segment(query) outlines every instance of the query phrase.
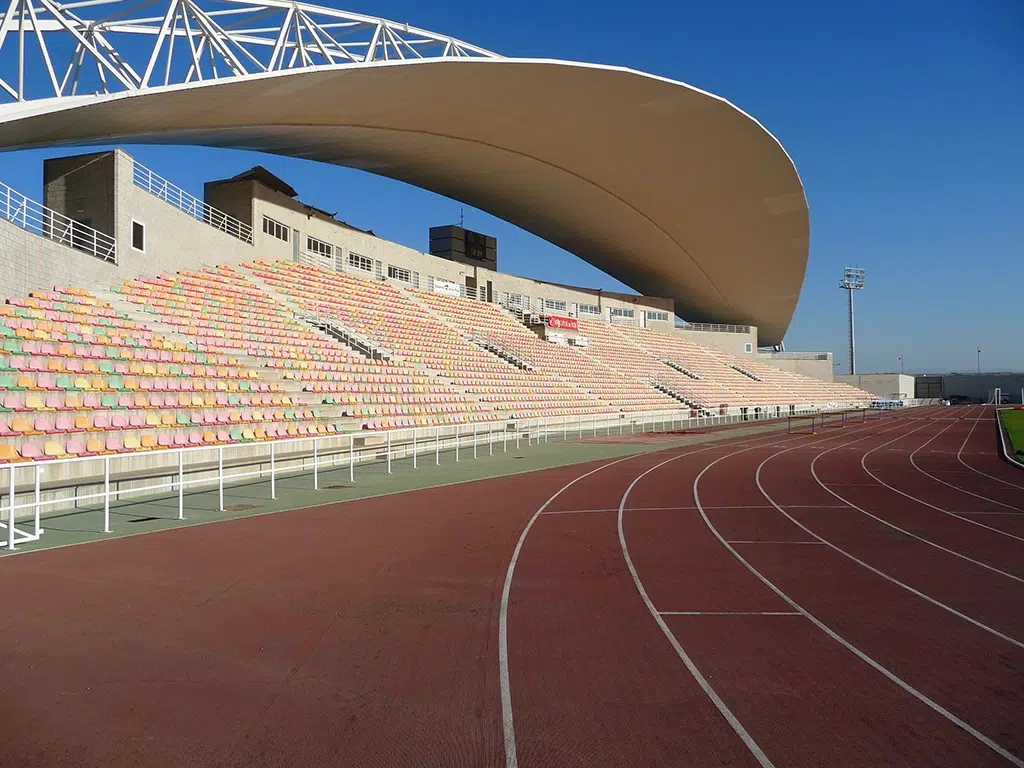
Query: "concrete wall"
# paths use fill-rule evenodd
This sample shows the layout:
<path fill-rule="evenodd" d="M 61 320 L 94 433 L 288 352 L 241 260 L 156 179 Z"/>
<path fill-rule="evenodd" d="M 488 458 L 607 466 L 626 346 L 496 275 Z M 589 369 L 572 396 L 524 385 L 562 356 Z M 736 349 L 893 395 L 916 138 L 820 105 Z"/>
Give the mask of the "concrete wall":
<path fill-rule="evenodd" d="M 24 297 L 31 291 L 50 290 L 57 284 L 84 287 L 94 287 L 118 283 L 120 271 L 116 265 L 27 231 L 5 220 L 0 217 L 0 301 L 8 297 Z"/>
<path fill-rule="evenodd" d="M 898 393 L 904 398 L 909 399 L 915 397 L 914 376 L 899 374 L 858 374 L 856 375 L 837 375 L 833 377 L 836 382 L 845 383 L 854 386 L 883 398 Z"/>
<path fill-rule="evenodd" d="M 706 347 L 719 350 L 735 356 L 750 359 L 755 359 L 757 354 L 757 330 L 756 326 L 751 326 L 749 333 L 740 333 L 690 330 L 673 327 L 670 332 L 690 342 Z"/>
<path fill-rule="evenodd" d="M 43 167 L 43 205 L 111 237 L 115 236 L 115 152 L 106 152 L 45 160 Z"/>
<path fill-rule="evenodd" d="M 942 397 L 964 396 L 978 402 L 987 402 L 992 391 L 996 388 L 1000 388 L 1003 395 L 1009 396 L 1011 403 L 1021 404 L 1021 391 L 1024 386 L 1024 374 L 1014 373 L 1000 374 L 946 374 L 935 376 L 929 374 L 928 379 L 942 379 Z M 926 378 L 922 376 L 915 378 Z"/>
<path fill-rule="evenodd" d="M 770 353 L 758 353 L 757 357 L 758 361 L 786 371 L 828 382 L 832 382 L 834 378 L 833 358 L 831 353 L 821 353 L 821 355 L 794 358 L 786 357 L 777 357 Z"/>

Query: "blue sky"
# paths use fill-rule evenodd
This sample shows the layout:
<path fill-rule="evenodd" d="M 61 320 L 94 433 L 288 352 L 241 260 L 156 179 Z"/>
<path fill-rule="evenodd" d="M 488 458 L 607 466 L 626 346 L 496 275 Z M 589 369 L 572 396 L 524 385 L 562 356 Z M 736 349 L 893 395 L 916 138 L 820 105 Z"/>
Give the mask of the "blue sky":
<path fill-rule="evenodd" d="M 402 0 L 337 0 L 341 8 L 403 21 L 449 34 L 510 56 L 542 56 L 623 65 L 677 79 L 717 93 L 758 118 L 787 147 L 805 183 L 811 211 L 811 260 L 798 309 L 786 339 L 787 349 L 834 351 L 846 370 L 846 299 L 837 284 L 846 263 L 867 269 L 867 288 L 857 296 L 858 366 L 862 372 L 898 370 L 902 354 L 908 370 L 975 370 L 978 345 L 985 370 L 1024 370 L 1024 275 L 1024 3 L 1019 0 L 860 0 L 851 3 L 722 1 L 715 3 L 641 2 L 628 3 L 523 0 L 489 3 L 441 0 L 426 4 Z M 426 251 L 428 226 L 458 221 L 459 203 L 364 173 L 276 157 L 198 148 L 128 147 L 130 152 L 151 168 L 199 195 L 204 180 L 231 175 L 259 162 L 284 177 L 309 202 L 389 238 Z M 466 209 L 466 226 L 498 236 L 502 270 L 560 282 L 618 289 L 622 286 L 574 257 L 484 213 Z M 65 151 L 0 155 L 0 180 L 38 198 L 42 157 Z"/>

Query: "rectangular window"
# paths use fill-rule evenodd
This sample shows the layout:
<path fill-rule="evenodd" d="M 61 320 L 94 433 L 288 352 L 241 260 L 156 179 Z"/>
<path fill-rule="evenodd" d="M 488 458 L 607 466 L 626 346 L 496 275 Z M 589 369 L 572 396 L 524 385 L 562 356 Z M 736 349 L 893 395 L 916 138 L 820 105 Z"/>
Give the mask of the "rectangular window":
<path fill-rule="evenodd" d="M 611 308 L 611 316 L 616 317 L 634 318 L 634 310 L 618 307 L 620 308 Z"/>
<path fill-rule="evenodd" d="M 647 319 L 650 321 L 668 321 L 668 313 L 659 311 L 647 311 Z"/>
<path fill-rule="evenodd" d="M 752 343 L 748 342 L 746 343 L 745 344 L 745 352 L 748 353 L 752 353 L 753 349 Z"/>
<path fill-rule="evenodd" d="M 327 258 L 331 258 L 333 255 L 333 246 L 310 236 L 307 236 L 307 252 Z"/>
<path fill-rule="evenodd" d="M 601 314 L 599 305 L 579 304 L 578 307 L 578 313 L 581 315 L 591 315 L 598 316 Z"/>
<path fill-rule="evenodd" d="M 388 265 L 388 278 L 408 283 L 411 282 L 411 275 L 409 270 L 391 265 Z"/>
<path fill-rule="evenodd" d="M 373 263 L 370 258 L 350 252 L 348 260 L 350 266 L 368 272 L 372 271 L 373 267 Z"/>
<path fill-rule="evenodd" d="M 543 309 L 547 311 L 566 312 L 566 301 L 548 299 L 543 299 Z"/>
<path fill-rule="evenodd" d="M 132 220 L 131 241 L 131 245 L 133 249 L 144 253 L 146 248 L 146 234 L 145 225 L 139 221 Z"/>
<path fill-rule="evenodd" d="M 269 217 L 263 216 L 263 232 L 285 242 L 289 242 L 289 229 L 283 224 Z"/>

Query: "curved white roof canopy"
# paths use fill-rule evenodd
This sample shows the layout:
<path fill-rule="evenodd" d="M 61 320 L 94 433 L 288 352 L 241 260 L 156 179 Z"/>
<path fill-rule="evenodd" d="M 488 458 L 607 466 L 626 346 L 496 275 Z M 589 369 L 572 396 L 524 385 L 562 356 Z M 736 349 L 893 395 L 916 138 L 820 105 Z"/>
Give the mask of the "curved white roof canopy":
<path fill-rule="evenodd" d="M 808 251 L 808 211 L 800 179 L 785 150 L 758 122 L 724 100 L 684 84 L 626 69 L 557 61 L 462 56 L 338 64 L 86 96 L 69 96 L 0 105 L 0 149 L 89 143 L 156 143 L 193 144 L 259 150 L 363 169 L 440 193 L 491 213 L 572 252 L 642 293 L 674 297 L 678 315 L 690 321 L 757 324 L 761 345 L 780 342 L 791 321 L 805 274 Z"/>

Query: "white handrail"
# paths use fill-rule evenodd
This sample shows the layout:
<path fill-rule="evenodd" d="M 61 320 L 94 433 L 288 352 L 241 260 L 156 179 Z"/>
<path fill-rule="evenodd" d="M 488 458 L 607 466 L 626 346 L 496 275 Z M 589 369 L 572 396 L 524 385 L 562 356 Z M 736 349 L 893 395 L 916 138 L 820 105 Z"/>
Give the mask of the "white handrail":
<path fill-rule="evenodd" d="M 0 181 L 0 217 L 25 230 L 34 234 L 116 264 L 116 242 L 114 238 L 91 227 L 76 221 L 25 196 Z"/>
<path fill-rule="evenodd" d="M 487 445 L 490 456 L 499 442 L 506 453 L 512 440 L 518 448 L 525 436 L 527 445 L 551 440 L 552 435 L 564 439 L 652 431 L 671 431 L 818 413 L 841 409 L 778 407 L 757 413 L 735 407 L 713 416 L 698 416 L 696 408 L 636 413 L 610 412 L 586 415 L 542 417 L 509 421 L 489 421 L 452 425 L 418 427 L 230 444 L 217 444 L 7 464 L 8 492 L 0 528 L 7 531 L 7 549 L 38 539 L 42 533 L 41 516 L 47 508 L 67 507 L 72 501 L 66 497 L 44 499 L 39 478 L 47 469 L 64 465 L 96 463 L 96 471 L 59 485 L 57 490 L 81 486 L 101 486 L 103 490 L 73 496 L 76 507 L 91 500 L 103 505 L 103 532 L 111 532 L 110 503 L 132 495 L 165 493 L 177 495 L 179 519 L 184 519 L 184 488 L 217 485 L 220 511 L 224 511 L 224 488 L 227 483 L 270 477 L 273 484 L 282 474 L 312 474 L 314 485 L 319 486 L 320 473 L 327 468 L 346 469 L 354 482 L 356 466 L 380 462 L 433 453 L 439 465 L 441 451 L 454 451 L 456 462 L 471 447 L 475 459 L 479 445 Z M 131 475 L 132 488 L 111 487 L 114 468 L 126 473 L 146 469 L 147 476 Z M 35 480 L 30 490 L 18 490 L 15 483 L 17 473 Z M 24 529 L 18 513 L 31 509 L 32 532 Z M 168 456 L 167 467 L 152 468 L 151 461 L 154 455 Z M 379 438 L 380 444 L 355 446 L 356 439 Z M 240 459 L 245 463 L 225 472 L 225 460 Z M 202 453 L 216 455 L 216 469 L 211 460 L 197 461 Z M 186 475 L 199 473 L 207 476 L 186 480 Z M 18 496 L 30 495 L 30 500 L 18 503 Z M 282 467 L 284 461 L 298 464 Z"/>
<path fill-rule="evenodd" d="M 253 231 L 251 226 L 219 210 L 214 208 L 165 179 L 133 159 L 133 181 L 135 185 L 192 217 L 251 245 L 253 241 Z"/>

